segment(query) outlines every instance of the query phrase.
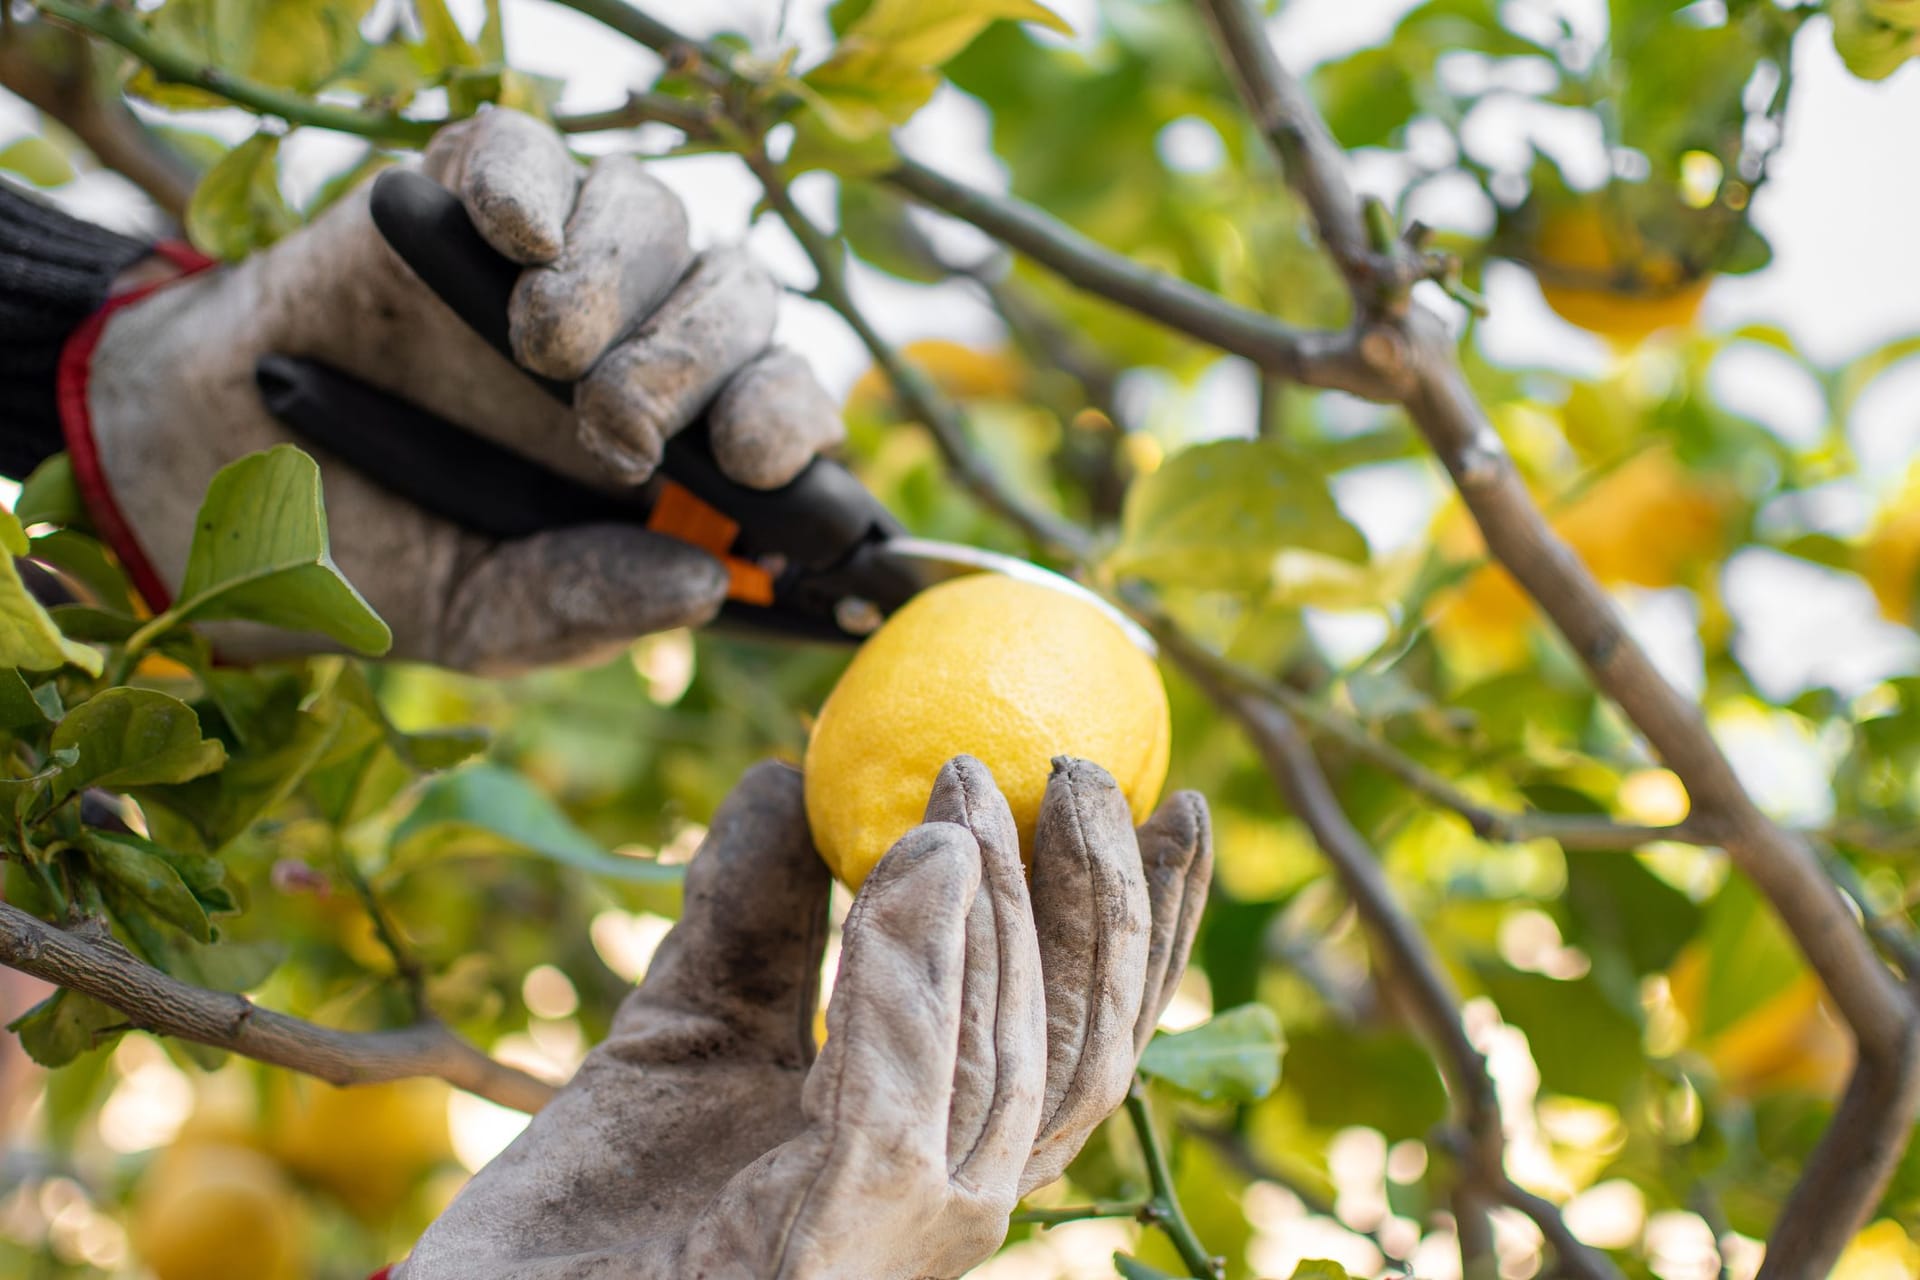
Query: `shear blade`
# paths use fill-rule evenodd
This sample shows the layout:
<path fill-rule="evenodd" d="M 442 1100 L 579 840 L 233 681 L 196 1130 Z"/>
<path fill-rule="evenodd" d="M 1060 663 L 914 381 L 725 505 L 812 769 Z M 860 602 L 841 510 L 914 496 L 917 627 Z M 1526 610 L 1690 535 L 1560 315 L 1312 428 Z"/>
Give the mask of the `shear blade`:
<path fill-rule="evenodd" d="M 1076 581 L 1019 558 L 956 543 L 908 537 L 887 539 L 881 546 L 882 554 L 890 559 L 909 561 L 928 585 L 971 574 L 990 572 L 1064 592 L 1091 605 L 1115 623 L 1139 649 L 1151 657 L 1158 657 L 1158 647 L 1152 635 L 1113 605 Z"/>

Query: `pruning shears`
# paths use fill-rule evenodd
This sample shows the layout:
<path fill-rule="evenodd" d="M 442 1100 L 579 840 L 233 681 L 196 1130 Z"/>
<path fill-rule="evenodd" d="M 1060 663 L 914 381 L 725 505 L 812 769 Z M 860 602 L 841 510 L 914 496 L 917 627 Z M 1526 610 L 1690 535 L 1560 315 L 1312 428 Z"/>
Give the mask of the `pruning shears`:
<path fill-rule="evenodd" d="M 831 458 L 817 457 L 791 482 L 776 490 L 754 490 L 726 478 L 712 456 L 705 420 L 695 422 L 669 440 L 658 472 L 642 486 L 616 494 L 593 488 L 321 363 L 270 354 L 258 361 L 256 379 L 268 409 L 287 427 L 423 509 L 480 535 L 506 540 L 589 523 L 631 521 L 702 548 L 723 560 L 731 581 L 720 623 L 756 633 L 842 643 L 858 642 L 922 589 L 962 573 L 998 572 L 1069 592 L 1101 608 L 1149 655 L 1156 650 L 1150 635 L 1110 604 L 1072 580 L 1017 558 L 956 544 L 907 536 L 902 526 L 850 471 Z M 374 224 L 401 258 L 457 316 L 510 360 L 508 302 L 521 268 L 485 243 L 456 196 L 416 172 L 395 170 L 379 176 L 370 197 Z M 526 373 L 553 397 L 571 405 L 573 385 Z"/>

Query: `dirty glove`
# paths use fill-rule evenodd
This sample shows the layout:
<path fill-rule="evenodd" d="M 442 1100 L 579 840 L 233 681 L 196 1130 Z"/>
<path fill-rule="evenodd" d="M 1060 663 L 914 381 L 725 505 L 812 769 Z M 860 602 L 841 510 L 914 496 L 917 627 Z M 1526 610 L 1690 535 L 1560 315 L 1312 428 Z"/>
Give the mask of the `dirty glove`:
<path fill-rule="evenodd" d="M 289 438 L 263 407 L 253 376 L 257 359 L 271 353 L 319 361 L 587 483 L 610 489 L 638 484 L 659 461 L 665 440 L 709 408 L 715 457 L 736 481 L 762 488 L 784 484 L 841 431 L 836 407 L 796 355 L 769 346 L 781 290 L 740 247 L 692 253 L 680 202 L 633 157 L 611 156 L 581 170 L 553 130 L 520 113 L 496 109 L 441 132 L 425 155 L 425 171 L 457 193 L 487 241 L 523 265 L 510 315 L 518 363 L 545 376 L 578 381 L 574 406 L 559 405 L 468 328 L 411 274 L 373 228 L 363 187 L 308 226 L 242 263 L 174 283 L 108 314 L 65 425 L 96 522 L 118 545 L 148 593 L 178 591 L 200 496 L 220 466 Z M 726 596 L 726 570 L 705 553 L 631 525 L 588 525 L 497 543 L 443 523 L 323 456 L 325 494 L 336 562 L 393 628 L 395 655 L 477 670 L 505 670 L 587 655 L 644 632 L 706 621 Z M 223 655 L 245 658 L 326 647 L 324 641 L 237 627 L 216 633 Z M 89 486 L 85 454 L 96 452 L 99 477 Z M 448 479 L 456 483 L 462 459 L 447 458 Z"/>
<path fill-rule="evenodd" d="M 474 1178 L 394 1274 L 394 1280 L 755 1280 L 900 1280 L 958 1276 L 998 1248 L 1019 1195 L 1054 1178 L 1125 1095 L 1137 1057 L 1183 970 L 1211 866 L 1205 804 L 1192 794 L 1175 795 L 1135 836 L 1125 800 L 1104 770 L 1079 761 L 1057 760 L 1035 839 L 1032 891 L 1021 868 L 1013 819 L 985 767 L 964 756 L 948 764 L 934 784 L 926 818 L 881 860 L 855 900 L 818 1060 L 810 1031 L 826 924 L 828 876 L 809 840 L 799 775 L 779 764 L 757 766 L 723 805 L 688 875 L 684 914 L 602 1043 L 517 1141 Z"/>

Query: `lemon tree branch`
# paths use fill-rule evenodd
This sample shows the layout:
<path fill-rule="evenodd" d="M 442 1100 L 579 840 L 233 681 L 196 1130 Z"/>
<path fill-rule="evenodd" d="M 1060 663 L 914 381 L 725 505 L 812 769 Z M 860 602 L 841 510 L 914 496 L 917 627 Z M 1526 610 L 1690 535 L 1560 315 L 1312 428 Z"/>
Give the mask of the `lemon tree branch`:
<path fill-rule="evenodd" d="M 1920 1018 L 1807 841 L 1767 819 L 1743 787 L 1696 706 L 1667 682 L 1631 635 L 1594 577 L 1542 516 L 1461 371 L 1451 339 L 1435 315 L 1413 306 L 1400 314 L 1371 317 L 1377 365 L 1401 391 L 1398 397 L 1447 470 L 1492 551 L 1565 638 L 1601 690 L 1615 702 L 1689 791 L 1695 817 L 1762 891 L 1796 940 L 1858 1041 L 1858 1065 L 1833 1121 L 1789 1199 L 1763 1265 L 1763 1278 L 1824 1274 L 1878 1202 L 1920 1109 Z M 1312 210 L 1326 245 L 1359 297 L 1365 295 L 1370 261 L 1354 247 L 1363 212 L 1347 178 L 1346 158 L 1300 86 L 1280 64 L 1255 13 L 1243 0 L 1195 0 L 1251 113 L 1279 156 L 1290 182 Z"/>
<path fill-rule="evenodd" d="M 96 76 L 89 46 L 79 33 L 24 19 L 0 31 L 0 84 L 70 130 L 103 166 L 127 178 L 175 220 L 182 219 L 197 177 L 194 166 L 146 129 L 117 95 L 101 84 Z"/>
<path fill-rule="evenodd" d="M 127 51 L 152 69 L 164 81 L 194 86 L 214 93 L 258 113 L 287 121 L 404 145 L 423 146 L 444 121 L 410 119 L 393 113 L 361 111 L 318 102 L 309 97 L 257 84 L 197 62 L 153 38 L 131 12 L 115 5 L 91 6 L 71 0 L 33 0 L 37 8 L 46 15 L 79 28 Z"/>
<path fill-rule="evenodd" d="M 520 1070 L 495 1061 L 438 1022 L 426 1021 L 400 1030 L 348 1033 L 258 1007 L 242 995 L 194 987 L 140 961 L 105 932 L 60 929 L 12 905 L 0 903 L 0 964 L 93 998 L 125 1014 L 134 1027 L 232 1052 L 342 1085 L 429 1076 L 516 1110 L 536 1112 L 553 1096 L 553 1087 Z"/>

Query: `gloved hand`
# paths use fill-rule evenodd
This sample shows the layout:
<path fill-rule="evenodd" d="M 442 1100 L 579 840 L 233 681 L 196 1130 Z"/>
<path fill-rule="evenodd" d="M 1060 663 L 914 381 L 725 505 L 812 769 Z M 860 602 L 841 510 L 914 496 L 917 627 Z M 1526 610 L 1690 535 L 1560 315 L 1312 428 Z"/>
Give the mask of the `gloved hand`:
<path fill-rule="evenodd" d="M 1019 1196 L 1055 1178 L 1125 1095 L 1138 1056 L 1182 973 L 1208 884 L 1211 859 L 1205 803 L 1190 793 L 1174 795 L 1136 835 L 1124 799 L 1104 769 L 1059 759 L 1038 821 L 1030 892 L 1009 810 L 984 765 L 960 756 L 935 781 L 925 819 L 879 862 L 854 902 L 819 1059 L 811 1034 L 830 883 L 805 826 L 800 775 L 777 763 L 757 766 L 725 802 L 688 874 L 684 914 L 601 1044 L 526 1132 L 468 1185 L 394 1273 L 394 1280 L 761 1280 L 901 1280 L 957 1276 L 997 1249 Z"/>
<path fill-rule="evenodd" d="M 642 481 L 659 461 L 664 441 L 710 406 L 715 457 L 735 480 L 761 488 L 784 484 L 841 431 L 837 408 L 796 355 L 769 346 L 780 294 L 776 281 L 739 247 L 692 253 L 680 202 L 633 157 L 607 157 L 582 171 L 553 130 L 523 114 L 496 109 L 441 132 L 425 155 L 425 171 L 457 193 L 489 243 L 526 267 L 510 313 L 518 362 L 548 376 L 579 382 L 573 409 L 558 404 L 474 334 L 411 274 L 373 228 L 363 187 L 304 229 L 238 265 L 174 283 L 109 315 L 93 355 L 83 399 L 108 494 L 95 520 L 112 534 L 113 508 L 167 590 L 178 590 L 191 541 L 196 503 L 222 465 L 288 438 L 264 408 L 253 377 L 256 360 L 269 352 L 319 361 L 588 483 L 611 489 Z M 393 628 L 395 656 L 496 671 L 581 656 L 648 631 L 706 621 L 725 597 L 726 571 L 712 556 L 633 526 L 591 525 L 495 544 L 432 518 L 344 466 L 321 459 L 335 561 Z M 236 627 L 217 632 L 223 654 L 245 658 L 325 643 Z"/>

